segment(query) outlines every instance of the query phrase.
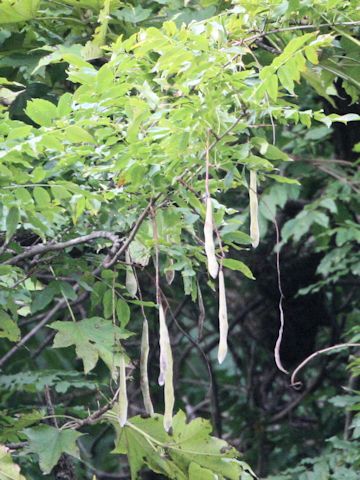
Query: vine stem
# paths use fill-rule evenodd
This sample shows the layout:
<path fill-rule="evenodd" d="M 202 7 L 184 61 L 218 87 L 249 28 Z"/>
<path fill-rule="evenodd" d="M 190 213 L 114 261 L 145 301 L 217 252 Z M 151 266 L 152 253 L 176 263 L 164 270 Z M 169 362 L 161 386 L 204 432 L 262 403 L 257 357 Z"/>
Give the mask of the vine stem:
<path fill-rule="evenodd" d="M 343 344 L 339 344 L 322 349 L 315 352 L 309 356 L 302 362 L 298 366 L 293 372 L 291 376 L 291 385 L 292 387 L 297 389 L 301 387 L 302 386 L 302 382 L 298 381 L 296 383 L 296 377 L 300 370 L 308 363 L 313 359 L 318 356 L 324 353 L 330 352 L 337 349 L 342 348 L 360 347 L 360 343 L 341 343 Z"/>

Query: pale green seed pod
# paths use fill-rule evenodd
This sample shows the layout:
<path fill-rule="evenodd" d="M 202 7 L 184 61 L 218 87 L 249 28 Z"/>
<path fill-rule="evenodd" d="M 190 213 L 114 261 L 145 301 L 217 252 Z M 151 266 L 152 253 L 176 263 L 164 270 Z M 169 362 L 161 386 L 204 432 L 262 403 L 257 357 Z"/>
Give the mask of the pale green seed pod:
<path fill-rule="evenodd" d="M 253 248 L 256 248 L 259 244 L 260 237 L 258 219 L 258 209 L 257 186 L 257 172 L 253 170 L 250 170 L 250 186 L 249 191 L 250 213 L 250 235 L 252 242 Z"/>
<path fill-rule="evenodd" d="M 224 276 L 222 268 L 220 268 L 219 275 L 219 335 L 218 358 L 218 362 L 221 364 L 224 360 L 226 356 L 228 348 L 227 344 L 228 328 L 227 306 L 226 301 L 226 296 L 225 287 Z"/>
<path fill-rule="evenodd" d="M 145 410 L 148 415 L 152 416 L 154 415 L 154 411 L 150 393 L 148 374 L 148 366 L 149 344 L 149 335 L 148 322 L 146 318 L 144 318 L 142 332 L 141 343 L 140 366 L 140 384 Z"/>
<path fill-rule="evenodd" d="M 118 418 L 120 426 L 122 427 L 126 424 L 127 420 L 128 406 L 127 389 L 126 382 L 126 367 L 125 358 L 122 354 L 120 358 L 119 377 L 119 387 L 118 410 Z"/>
<path fill-rule="evenodd" d="M 125 260 L 128 265 L 126 267 L 126 281 L 125 285 L 127 290 L 132 297 L 135 297 L 137 292 L 138 287 L 137 285 L 137 281 L 133 271 L 133 267 L 131 265 L 131 257 L 129 252 L 127 248 L 125 255 Z"/>
<path fill-rule="evenodd" d="M 213 218 L 211 198 L 208 196 L 206 200 L 206 214 L 204 228 L 205 249 L 207 260 L 208 271 L 212 278 L 217 278 L 219 266 L 215 254 L 215 246 L 213 234 Z"/>
<path fill-rule="evenodd" d="M 172 425 L 173 410 L 175 402 L 173 380 L 173 360 L 168 328 L 167 328 L 164 310 L 161 304 L 159 304 L 160 341 L 160 367 L 159 384 L 164 386 L 164 401 L 165 405 L 164 418 L 164 427 L 167 432 L 169 431 Z"/>

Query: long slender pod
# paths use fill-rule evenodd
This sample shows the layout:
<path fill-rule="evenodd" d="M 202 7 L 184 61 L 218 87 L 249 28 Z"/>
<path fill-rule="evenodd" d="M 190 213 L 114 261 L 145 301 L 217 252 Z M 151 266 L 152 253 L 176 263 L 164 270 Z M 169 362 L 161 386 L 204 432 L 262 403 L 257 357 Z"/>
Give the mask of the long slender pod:
<path fill-rule="evenodd" d="M 226 295 L 224 277 L 223 270 L 224 269 L 220 268 L 219 275 L 219 337 L 218 356 L 218 360 L 220 364 L 223 362 L 226 356 L 228 348 L 227 344 L 228 328 L 227 306 L 226 301 Z"/>
<path fill-rule="evenodd" d="M 160 367 L 159 384 L 164 386 L 164 401 L 165 405 L 164 418 L 164 427 L 166 431 L 169 431 L 172 425 L 173 410 L 175 402 L 173 380 L 173 359 L 169 335 L 168 329 L 166 323 L 165 313 L 162 305 L 160 302 L 159 307 L 160 340 Z"/>
<path fill-rule="evenodd" d="M 126 381 L 126 369 L 125 356 L 121 355 L 120 359 L 119 372 L 119 388 L 118 411 L 118 418 L 121 428 L 125 425 L 127 421 L 128 407 L 127 388 Z"/>
<path fill-rule="evenodd" d="M 148 367 L 149 345 L 149 333 L 148 322 L 145 316 L 143 322 L 141 342 L 140 367 L 140 386 L 143 398 L 145 410 L 148 415 L 153 416 L 154 414 L 154 410 L 150 394 L 148 374 Z"/>
<path fill-rule="evenodd" d="M 125 285 L 127 290 L 132 297 L 135 297 L 138 289 L 137 281 L 131 264 L 132 263 L 130 254 L 128 248 L 125 253 L 125 260 L 127 264 L 126 269 L 126 281 Z"/>
<path fill-rule="evenodd" d="M 213 220 L 212 205 L 210 196 L 207 196 L 206 201 L 206 214 L 204 228 L 205 250 L 207 258 L 207 264 L 209 273 L 214 279 L 217 277 L 219 268 L 215 253 L 215 247 L 213 231 Z"/>
<path fill-rule="evenodd" d="M 252 242 L 253 248 L 256 248 L 259 244 L 260 237 L 258 219 L 258 209 L 257 186 L 257 172 L 253 170 L 250 170 L 250 184 L 249 191 L 250 213 L 250 235 Z"/>

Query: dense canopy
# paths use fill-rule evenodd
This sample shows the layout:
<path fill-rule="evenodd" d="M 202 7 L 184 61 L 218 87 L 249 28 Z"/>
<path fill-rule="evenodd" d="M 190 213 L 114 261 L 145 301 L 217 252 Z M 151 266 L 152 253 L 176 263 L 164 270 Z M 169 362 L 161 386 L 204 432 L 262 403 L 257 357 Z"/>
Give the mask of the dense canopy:
<path fill-rule="evenodd" d="M 191 479 L 356 480 L 360 472 L 359 361 L 360 189 L 359 153 L 360 149 L 360 8 L 356 0 L 151 1 L 85 0 L 0 0 L 0 405 L 0 480 L 147 478 Z"/>

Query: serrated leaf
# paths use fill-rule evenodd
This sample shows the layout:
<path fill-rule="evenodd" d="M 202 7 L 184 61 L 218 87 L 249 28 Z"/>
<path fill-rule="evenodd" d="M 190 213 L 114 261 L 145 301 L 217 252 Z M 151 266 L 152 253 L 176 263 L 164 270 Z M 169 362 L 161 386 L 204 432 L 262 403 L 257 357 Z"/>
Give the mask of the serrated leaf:
<path fill-rule="evenodd" d="M 183 480 L 189 480 L 189 471 L 208 471 L 214 475 L 221 475 L 221 478 L 232 480 L 240 480 L 246 472 L 247 476 L 251 471 L 247 465 L 237 460 L 238 452 L 223 440 L 210 436 L 212 428 L 209 421 L 199 418 L 187 423 L 185 414 L 180 410 L 173 418 L 172 435 L 167 434 L 163 427 L 163 416 L 156 414 L 152 417 L 144 419 L 138 416 L 131 418 L 125 426 L 119 430 L 119 434 L 114 453 L 128 454 L 132 480 L 139 478 L 139 473 L 145 466 L 155 472 L 163 475 L 170 479 Z M 109 416 L 116 426 L 116 413 L 109 412 Z"/>
<path fill-rule="evenodd" d="M 44 474 L 48 474 L 58 462 L 62 454 L 66 453 L 74 457 L 79 458 L 79 452 L 76 441 L 82 434 L 73 430 L 60 430 L 54 427 L 46 425 L 41 425 L 35 428 L 29 428 L 24 430 L 25 435 L 29 438 L 29 450 L 38 455 L 40 468 Z"/>
<path fill-rule="evenodd" d="M 77 355 L 83 362 L 85 374 L 89 372 L 96 366 L 99 358 L 102 359 L 112 373 L 116 367 L 119 366 L 120 356 L 118 353 L 120 340 L 128 338 L 132 333 L 113 325 L 111 321 L 98 317 L 92 317 L 75 322 L 69 321 L 57 321 L 52 323 L 49 327 L 58 331 L 55 337 L 53 347 L 56 348 L 62 348 L 74 345 Z"/>
<path fill-rule="evenodd" d="M 14 418 L 6 417 L 6 426 L 2 426 L 2 429 L 0 435 L 0 442 L 17 442 L 23 440 L 23 435 L 22 430 L 27 427 L 39 422 L 43 418 L 44 414 L 39 411 L 34 410 L 34 411 L 28 413 L 22 414 L 17 414 Z M 0 478 L 1 480 L 1 473 Z"/>
<path fill-rule="evenodd" d="M 2 0 L 0 6 L 0 24 L 23 22 L 35 17 L 41 0 Z"/>

